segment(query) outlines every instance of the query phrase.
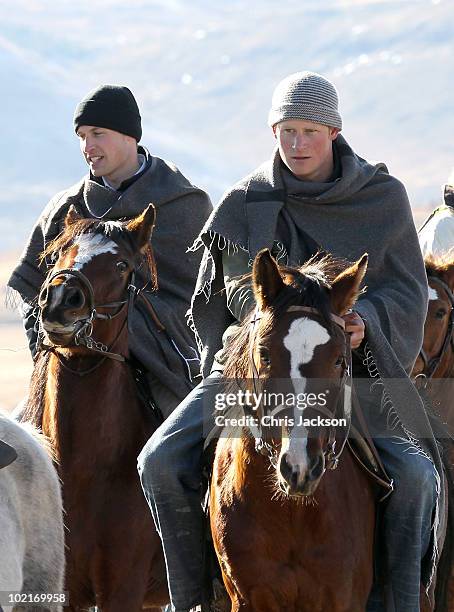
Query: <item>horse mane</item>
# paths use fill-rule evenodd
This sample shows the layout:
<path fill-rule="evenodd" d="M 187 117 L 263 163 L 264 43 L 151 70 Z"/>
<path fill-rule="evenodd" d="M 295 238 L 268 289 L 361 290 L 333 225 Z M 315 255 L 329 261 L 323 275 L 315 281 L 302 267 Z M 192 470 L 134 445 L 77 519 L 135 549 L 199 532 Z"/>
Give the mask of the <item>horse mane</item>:
<path fill-rule="evenodd" d="M 43 383 L 47 378 L 47 371 L 50 357 L 50 353 L 46 352 L 40 352 L 35 361 L 29 388 L 29 393 L 24 410 L 20 416 L 20 422 L 30 422 L 40 430 L 42 425 L 44 406 L 44 400 L 45 386 Z"/>
<path fill-rule="evenodd" d="M 260 313 L 261 324 L 257 327 L 254 339 L 257 344 L 263 341 L 273 328 L 274 322 L 290 305 L 298 305 L 316 308 L 320 313 L 324 322 L 332 333 L 333 327 L 329 297 L 331 285 L 336 276 L 347 267 L 348 263 L 344 260 L 325 254 L 318 253 L 298 269 L 287 266 L 279 266 L 280 273 L 286 286 L 277 296 L 275 300 L 267 310 Z M 250 379 L 250 360 L 249 347 L 251 339 L 251 327 L 257 312 L 253 310 L 245 319 L 229 343 L 228 357 L 224 369 L 224 375 L 226 379 L 234 381 Z M 253 278 L 250 273 L 242 278 Z"/>
<path fill-rule="evenodd" d="M 48 244 L 40 256 L 40 264 L 48 257 L 52 257 L 60 252 L 64 252 L 74 241 L 78 237 L 85 234 L 101 234 L 119 244 L 124 243 L 133 254 L 137 253 L 137 247 L 130 233 L 126 229 L 126 223 L 119 221 L 107 221 L 91 218 L 82 218 L 66 226 L 58 236 Z M 146 274 L 144 274 L 148 282 L 150 282 L 153 289 L 157 289 L 157 276 L 156 263 L 152 247 L 149 242 L 141 252 L 142 261 L 145 265 Z M 143 272 L 143 266 L 139 267 Z"/>
<path fill-rule="evenodd" d="M 449 269 L 454 267 L 454 249 L 450 249 L 450 250 L 443 254 L 437 256 L 432 254 L 428 254 L 424 256 L 424 262 L 426 270 L 427 276 L 431 275 L 438 276 L 446 273 Z"/>

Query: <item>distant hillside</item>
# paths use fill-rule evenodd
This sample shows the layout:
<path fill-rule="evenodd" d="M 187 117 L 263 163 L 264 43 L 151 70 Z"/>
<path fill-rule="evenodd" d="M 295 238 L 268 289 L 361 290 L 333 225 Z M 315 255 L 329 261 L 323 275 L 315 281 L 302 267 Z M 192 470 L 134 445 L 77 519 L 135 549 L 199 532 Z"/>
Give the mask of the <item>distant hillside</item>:
<path fill-rule="evenodd" d="M 386 161 L 391 171 L 405 182 L 415 207 L 437 203 L 441 186 L 454 164 L 452 145 L 454 84 L 453 22 L 454 4 L 449 0 L 283 0 L 233 0 L 228 2 L 168 0 L 84 0 L 74 3 L 43 0 L 18 0 L 0 5 L 0 76 L 2 83 L 0 130 L 2 136 L 0 214 L 0 250 L 16 248 L 23 242 L 40 210 L 52 194 L 76 181 L 85 170 L 72 129 L 72 115 L 75 104 L 90 88 L 104 81 L 128 84 L 137 95 L 144 121 L 144 142 L 156 154 L 173 160 L 196 183 L 206 188 L 215 201 L 224 189 L 269 156 L 274 141 L 265 121 L 274 84 L 290 72 L 309 68 L 323 73 L 339 86 L 345 136 L 362 156 Z"/>

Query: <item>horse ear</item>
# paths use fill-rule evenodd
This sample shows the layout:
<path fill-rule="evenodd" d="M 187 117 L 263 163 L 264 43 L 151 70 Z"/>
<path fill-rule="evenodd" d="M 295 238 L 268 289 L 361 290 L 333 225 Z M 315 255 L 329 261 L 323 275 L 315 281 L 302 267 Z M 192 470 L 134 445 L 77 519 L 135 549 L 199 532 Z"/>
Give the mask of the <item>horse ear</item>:
<path fill-rule="evenodd" d="M 155 224 L 156 214 L 156 210 L 153 204 L 151 202 L 144 211 L 126 224 L 126 230 L 130 232 L 137 244 L 139 249 L 143 252 L 146 248 L 150 240 Z"/>
<path fill-rule="evenodd" d="M 82 217 L 77 211 L 73 204 L 71 204 L 65 217 L 64 224 L 65 224 L 65 228 L 67 228 L 71 225 L 82 219 Z"/>
<path fill-rule="evenodd" d="M 271 255 L 269 249 L 263 249 L 256 255 L 253 265 L 252 277 L 253 283 L 253 291 L 258 307 L 263 310 L 270 306 L 279 292 L 283 289 L 285 285 L 279 270 L 278 264 Z"/>
<path fill-rule="evenodd" d="M 359 288 L 366 272 L 368 261 L 367 252 L 357 261 L 338 275 L 333 282 L 330 295 L 332 311 L 341 316 L 347 312 L 352 307 L 356 301 L 360 292 Z"/>

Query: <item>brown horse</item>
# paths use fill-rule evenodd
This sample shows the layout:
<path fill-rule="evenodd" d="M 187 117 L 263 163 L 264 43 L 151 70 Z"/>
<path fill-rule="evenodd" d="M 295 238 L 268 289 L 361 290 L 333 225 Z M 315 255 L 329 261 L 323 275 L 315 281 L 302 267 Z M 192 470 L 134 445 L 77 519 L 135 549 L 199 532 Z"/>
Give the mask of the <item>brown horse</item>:
<path fill-rule="evenodd" d="M 451 436 L 454 436 L 454 410 L 453 406 L 454 388 L 454 253 L 448 253 L 443 256 L 434 256 L 428 255 L 424 258 L 429 288 L 429 304 L 425 323 L 423 345 L 412 372 L 412 376 L 420 388 L 430 412 L 434 412 L 436 418 L 440 420 Z M 454 537 L 454 520 L 451 516 L 452 512 L 448 511 L 448 531 L 437 575 L 437 601 L 444 601 L 444 605 L 436 608 L 436 610 L 454 612 L 454 561 L 453 557 Z M 448 476 L 450 471 L 452 481 L 454 476 L 454 445 L 441 430 L 440 440 L 443 450 Z M 453 507 L 453 500 L 449 499 L 449 508 Z"/>
<path fill-rule="evenodd" d="M 247 381 L 248 391 L 264 395 L 266 391 L 287 390 L 285 402 L 272 411 L 262 404 L 255 417 L 250 410 L 250 428 L 241 428 L 237 436 L 221 437 L 217 445 L 211 489 L 210 510 L 213 540 L 234 611 L 279 612 L 364 612 L 372 584 L 375 503 L 372 485 L 348 452 L 344 452 L 336 470 L 328 470 L 337 463 L 333 434 L 341 448 L 346 433 L 315 422 L 318 416 L 334 417 L 345 387 L 348 370 L 349 342 L 340 317 L 354 304 L 367 266 L 366 255 L 339 274 L 329 274 L 332 263 L 327 259 L 296 269 L 279 267 L 266 249 L 258 254 L 254 262 L 252 277 L 257 309 L 235 339 L 225 372 L 228 379 Z M 287 400 L 293 394 L 308 401 L 303 413 Z M 265 440 L 265 420 L 276 427 Z M 311 421 L 296 427 L 300 414 Z M 309 403 L 311 395 L 317 398 L 318 404 Z M 273 415 L 280 416 L 277 423 L 270 420 Z"/>
<path fill-rule="evenodd" d="M 136 458 L 155 428 L 149 409 L 139 400 L 133 371 L 129 364 L 128 339 L 128 313 L 136 296 L 134 284 L 139 276 L 153 282 L 155 275 L 152 264 L 149 242 L 155 219 L 154 207 L 150 205 L 142 215 L 127 223 L 81 219 L 72 209 L 66 216 L 64 232 L 45 251 L 45 256 L 53 256 L 56 262 L 44 284 L 39 298 L 40 324 L 45 333 L 43 345 L 36 362 L 32 379 L 31 398 L 23 416 L 38 425 L 49 438 L 57 456 L 59 473 L 62 481 L 66 524 L 67 565 L 66 588 L 69 593 L 70 610 L 81 610 L 95 605 L 104 612 L 134 612 L 147 608 L 157 609 L 169 601 L 163 555 L 159 538 L 142 492 L 136 469 Z"/>
<path fill-rule="evenodd" d="M 425 264 L 429 288 L 429 305 L 424 330 L 424 337 L 423 346 L 412 373 L 413 377 L 440 378 L 452 378 L 454 374 L 454 317 L 453 313 L 454 303 L 454 253 L 443 257 L 425 256 Z"/>

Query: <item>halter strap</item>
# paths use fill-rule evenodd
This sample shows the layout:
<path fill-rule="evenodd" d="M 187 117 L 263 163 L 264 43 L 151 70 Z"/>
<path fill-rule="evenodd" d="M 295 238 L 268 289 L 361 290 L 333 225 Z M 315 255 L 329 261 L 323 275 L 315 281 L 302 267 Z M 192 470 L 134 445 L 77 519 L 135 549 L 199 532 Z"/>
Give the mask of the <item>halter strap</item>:
<path fill-rule="evenodd" d="M 290 306 L 283 312 L 305 312 L 311 314 L 315 314 L 320 316 L 320 311 L 315 308 L 311 307 L 301 306 L 293 305 L 295 306 Z M 334 321 L 341 329 L 345 331 L 345 321 L 339 316 L 332 313 L 329 314 L 330 319 Z"/>

